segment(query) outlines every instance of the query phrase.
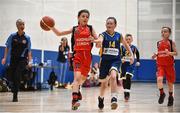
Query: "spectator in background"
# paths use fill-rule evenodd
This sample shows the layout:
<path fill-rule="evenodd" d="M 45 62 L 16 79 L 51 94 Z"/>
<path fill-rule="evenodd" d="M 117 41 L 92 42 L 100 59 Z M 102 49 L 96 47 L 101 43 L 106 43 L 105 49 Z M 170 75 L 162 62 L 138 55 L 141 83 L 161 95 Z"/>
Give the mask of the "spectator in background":
<path fill-rule="evenodd" d="M 83 84 L 82 86 L 85 87 L 92 87 L 100 85 L 99 84 L 99 79 L 98 81 L 99 73 L 99 64 L 97 63 L 95 63 L 94 66 L 93 65 L 89 73 L 88 72 L 88 76 L 86 80 Z"/>
<path fill-rule="evenodd" d="M 93 67 L 91 69 L 90 78 L 90 82 L 91 86 L 98 86 L 99 84 L 98 80 L 99 74 L 99 64 L 97 63 L 95 63 Z"/>
<path fill-rule="evenodd" d="M 68 43 L 68 41 L 66 37 L 63 37 L 61 40 L 59 47 L 58 57 L 57 60 L 59 63 L 59 73 L 60 73 L 58 77 L 59 87 L 66 85 L 65 84 L 66 73 L 68 65 L 68 59 L 67 61 L 69 52 L 70 49 Z"/>
<path fill-rule="evenodd" d="M 24 21 L 22 19 L 18 19 L 16 22 L 16 24 L 18 31 L 14 33 L 11 34 L 8 38 L 6 42 L 6 46 L 3 59 L 2 58 L 2 62 L 3 66 L 6 62 L 6 60 L 8 53 L 9 50 L 10 52 L 10 73 L 9 73 L 12 78 L 12 82 L 13 86 L 12 85 L 13 98 L 13 102 L 18 102 L 18 94 L 20 83 L 23 73 L 27 66 L 31 67 L 32 61 L 31 48 L 31 44 L 30 37 L 27 35 L 26 35 L 24 31 L 25 25 Z M 28 64 L 29 61 L 29 66 Z"/>

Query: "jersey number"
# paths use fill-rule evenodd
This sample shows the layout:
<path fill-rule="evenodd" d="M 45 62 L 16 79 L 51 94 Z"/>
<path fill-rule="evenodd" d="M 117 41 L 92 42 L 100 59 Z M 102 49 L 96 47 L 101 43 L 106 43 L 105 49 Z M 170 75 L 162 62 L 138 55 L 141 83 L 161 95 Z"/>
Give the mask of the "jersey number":
<path fill-rule="evenodd" d="M 111 47 L 115 48 L 115 41 L 110 41 L 109 43 L 109 47 Z"/>

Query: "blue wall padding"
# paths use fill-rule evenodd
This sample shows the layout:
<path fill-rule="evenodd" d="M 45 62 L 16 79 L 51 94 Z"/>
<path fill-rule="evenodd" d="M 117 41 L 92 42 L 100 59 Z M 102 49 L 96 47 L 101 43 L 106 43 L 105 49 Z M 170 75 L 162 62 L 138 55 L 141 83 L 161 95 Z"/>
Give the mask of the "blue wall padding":
<path fill-rule="evenodd" d="M 142 80 L 149 81 L 147 80 L 152 81 L 156 80 L 156 64 L 154 60 L 149 60 L 145 59 L 147 60 L 141 59 L 140 62 L 141 66 L 140 64 L 140 67 L 136 67 L 135 80 Z"/>
<path fill-rule="evenodd" d="M 141 65 L 140 67 L 136 67 L 133 79 L 135 81 L 146 81 L 155 82 L 156 80 L 156 62 L 154 60 L 148 59 L 141 59 L 140 61 Z M 44 62 L 47 62 L 47 60 L 52 60 L 52 65 L 56 67 L 58 67 L 57 57 L 58 53 L 54 51 L 44 51 Z M 177 59 L 176 61 L 175 59 L 176 76 L 176 82 L 180 82 L 180 59 Z M 41 50 L 34 50 L 34 49 L 32 50 L 33 58 L 34 60 L 36 56 L 38 60 L 37 60 L 39 64 L 41 61 Z M 73 80 L 74 76 L 73 77 L 73 72 L 68 70 L 67 73 L 65 80 L 66 83 L 71 82 L 72 84 Z M 43 78 L 44 76 L 43 82 L 46 82 L 48 80 L 50 72 L 53 70 L 51 69 L 44 69 L 44 73 Z M 96 55 L 93 55 L 92 60 L 92 66 L 95 63 L 100 61 L 100 57 Z M 5 66 L 2 66 L 0 63 L 0 77 L 2 77 L 4 73 L 4 70 Z M 0 59 L 2 59 L 4 54 L 4 47 L 1 46 L 0 49 Z M 39 83 L 40 81 L 41 70 L 39 68 L 38 73 L 38 78 L 35 80 L 38 80 Z M 57 76 L 58 75 L 59 77 L 59 70 L 60 69 L 56 68 L 54 70 Z M 6 61 L 9 62 L 9 61 L 10 60 Z"/>
<path fill-rule="evenodd" d="M 58 67 L 56 66 L 58 66 L 57 57 L 58 53 L 57 52 L 49 51 L 44 51 L 44 62 L 47 62 L 47 60 L 51 60 L 52 62 L 52 66 Z M 44 68 L 44 81 L 43 79 L 44 82 L 48 80 L 50 72 L 52 71 L 52 69 L 46 68 Z M 58 68 L 54 68 L 54 70 L 57 76 L 59 73 Z"/>
<path fill-rule="evenodd" d="M 35 58 L 37 58 L 37 61 L 36 61 L 38 64 L 41 63 L 41 57 L 42 51 L 40 50 L 36 50 L 32 49 L 32 51 L 33 63 L 35 63 Z M 40 78 L 41 73 L 41 69 L 39 68 L 33 68 L 33 71 L 36 71 L 36 77 L 35 78 L 36 82 L 40 82 L 41 76 Z"/>
<path fill-rule="evenodd" d="M 175 64 L 176 74 L 176 82 L 180 82 L 180 60 L 175 60 Z"/>
<path fill-rule="evenodd" d="M 0 77 L 4 76 L 5 70 L 5 66 L 3 66 L 0 62 Z M 4 55 L 4 47 L 0 47 L 0 61 L 1 61 Z"/>

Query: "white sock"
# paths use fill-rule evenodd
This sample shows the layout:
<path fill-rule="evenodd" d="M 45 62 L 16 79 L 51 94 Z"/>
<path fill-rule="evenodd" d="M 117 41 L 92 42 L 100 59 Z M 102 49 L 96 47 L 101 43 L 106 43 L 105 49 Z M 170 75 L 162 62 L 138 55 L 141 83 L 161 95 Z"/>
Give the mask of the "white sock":
<path fill-rule="evenodd" d="M 111 94 L 111 98 L 115 97 L 116 99 L 118 96 L 116 92 L 112 93 Z"/>

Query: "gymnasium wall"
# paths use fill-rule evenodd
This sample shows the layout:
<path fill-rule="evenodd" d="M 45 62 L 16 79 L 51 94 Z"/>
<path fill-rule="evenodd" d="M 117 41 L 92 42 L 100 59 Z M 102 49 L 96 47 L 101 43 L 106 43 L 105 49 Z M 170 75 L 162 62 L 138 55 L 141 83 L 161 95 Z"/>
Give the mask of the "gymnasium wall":
<path fill-rule="evenodd" d="M 137 44 L 141 54 L 141 57 L 145 59 L 150 59 L 151 55 L 152 57 L 153 52 L 156 52 L 157 48 L 157 41 L 161 40 L 161 28 L 164 26 L 168 26 L 172 29 L 172 33 L 170 37 L 176 44 L 176 46 L 178 53 L 180 53 L 180 44 L 179 46 L 180 40 L 180 0 L 176 0 L 176 1 L 177 2 L 173 3 L 174 0 L 138 0 L 138 33 Z M 180 59 L 180 55 L 179 55 L 175 58 L 177 59 Z"/>
<path fill-rule="evenodd" d="M 25 20 L 26 30 L 25 28 L 26 33 L 31 36 L 32 46 L 33 49 L 35 49 L 57 51 L 60 40 L 61 37 L 57 37 L 56 35 L 51 32 L 46 32 L 41 30 L 39 23 L 42 17 L 46 15 L 50 16 L 55 19 L 56 24 L 55 26 L 61 30 L 66 30 L 72 28 L 72 26 L 77 25 L 77 14 L 80 9 L 88 9 L 90 12 L 90 17 L 89 24 L 93 25 L 94 28 L 98 34 L 105 31 L 105 21 L 107 17 L 112 16 L 116 17 L 118 22 L 116 30 L 121 32 L 124 36 L 126 32 L 133 34 L 134 38 L 135 45 L 137 42 L 136 37 L 137 39 L 137 0 L 112 0 L 114 1 L 108 0 L 0 0 L 0 18 L 1 16 L 0 23 L 0 46 L 4 46 L 6 40 L 10 33 L 15 32 L 16 28 L 15 23 L 18 18 L 21 18 Z M 93 48 L 93 54 L 98 54 L 98 50 Z M 72 35 L 67 35 L 70 43 L 70 36 Z M 134 18 L 127 18 L 132 17 Z"/>

